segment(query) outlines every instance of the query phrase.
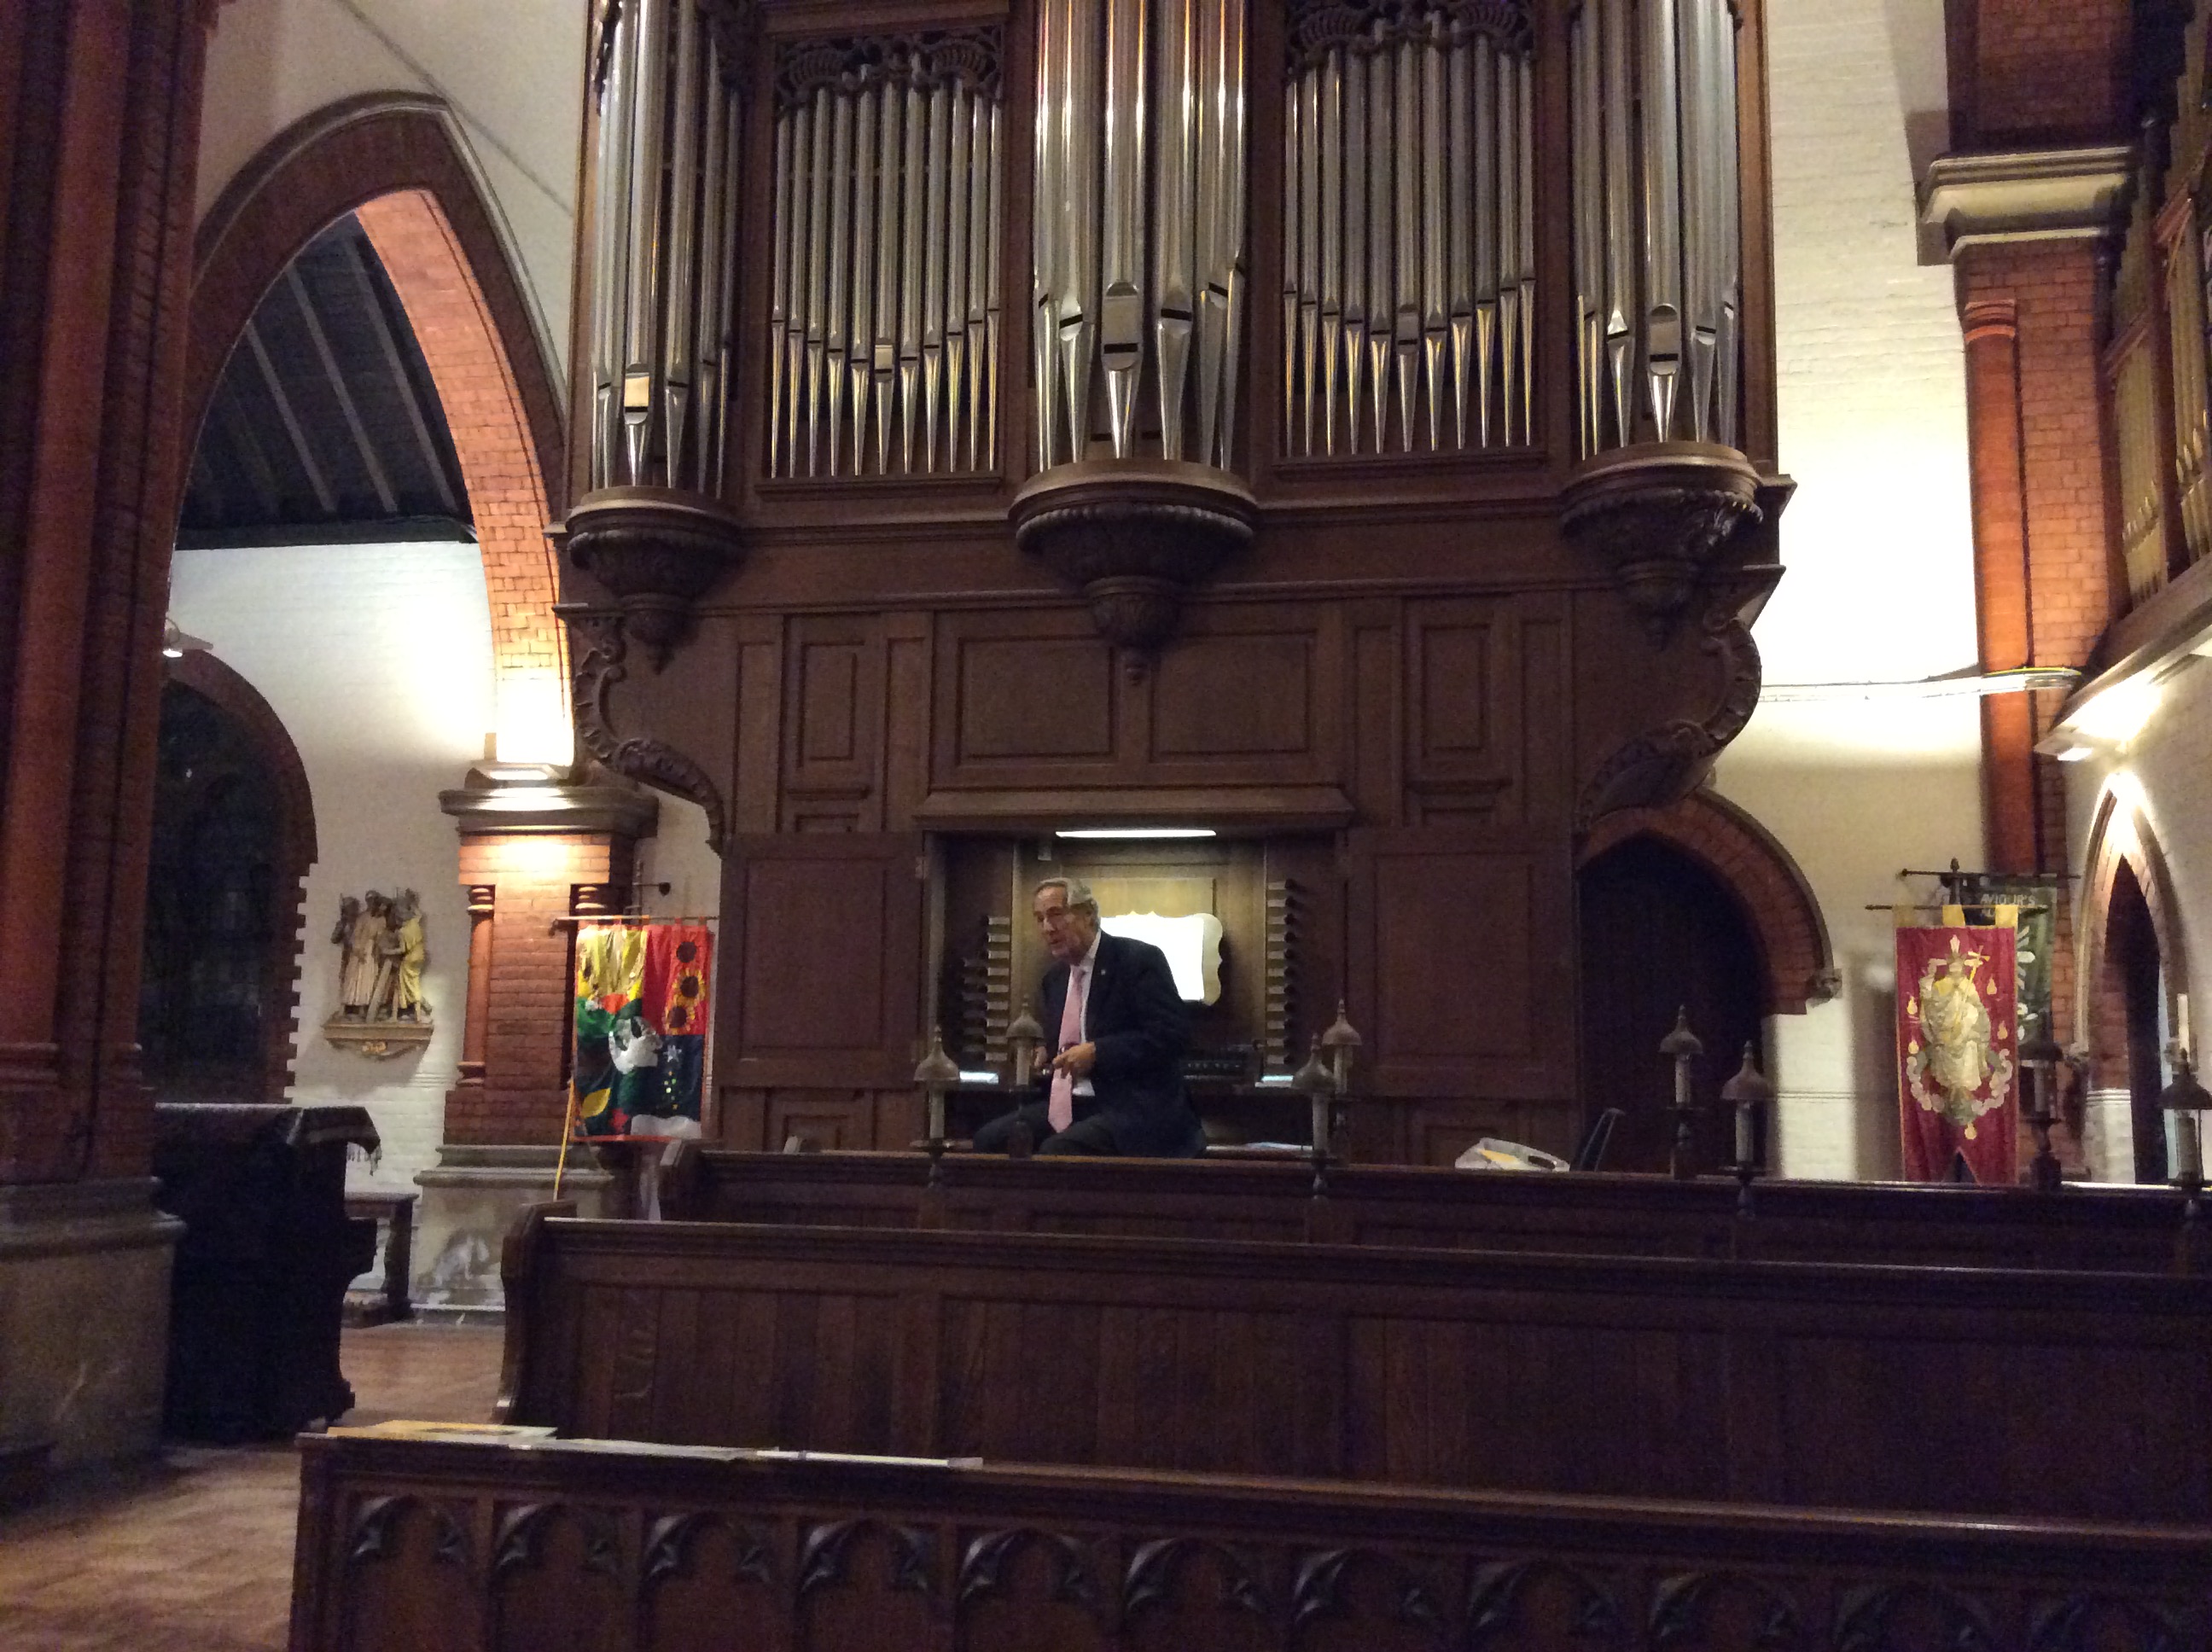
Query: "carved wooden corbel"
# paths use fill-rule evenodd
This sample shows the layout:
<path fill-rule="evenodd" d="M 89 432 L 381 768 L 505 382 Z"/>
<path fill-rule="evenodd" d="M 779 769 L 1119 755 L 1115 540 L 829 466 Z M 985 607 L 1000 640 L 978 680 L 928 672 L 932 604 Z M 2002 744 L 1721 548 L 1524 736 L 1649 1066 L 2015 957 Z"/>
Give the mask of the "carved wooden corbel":
<path fill-rule="evenodd" d="M 628 614 L 564 608 L 560 612 L 580 647 L 573 683 L 577 735 L 585 750 L 607 769 L 697 804 L 708 816 L 709 841 L 720 853 L 726 829 L 726 808 L 720 792 L 703 768 L 683 752 L 664 742 L 641 736 L 622 737 L 613 728 L 609 706 L 612 688 L 627 677 L 627 630 L 631 622 Z"/>

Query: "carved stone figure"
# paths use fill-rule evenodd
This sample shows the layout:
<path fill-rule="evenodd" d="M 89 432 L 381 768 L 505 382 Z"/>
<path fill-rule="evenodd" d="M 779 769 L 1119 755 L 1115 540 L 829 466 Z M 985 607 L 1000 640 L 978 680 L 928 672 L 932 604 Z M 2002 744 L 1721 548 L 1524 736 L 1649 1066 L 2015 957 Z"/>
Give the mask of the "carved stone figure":
<path fill-rule="evenodd" d="M 356 1021 L 368 1020 L 378 989 L 380 959 L 380 939 L 387 928 L 386 896 L 372 890 L 363 900 L 349 896 L 342 898 L 340 917 L 331 939 L 343 948 L 338 997 L 344 1018 Z"/>
<path fill-rule="evenodd" d="M 340 948 L 339 1008 L 325 1022 L 324 1035 L 332 1045 L 383 1060 L 409 1049 L 419 1050 L 432 1036 L 431 1008 L 423 995 L 423 971 L 427 951 L 419 895 L 410 890 L 392 898 L 373 890 L 363 897 L 344 896 L 330 940 Z"/>
<path fill-rule="evenodd" d="M 386 927 L 377 941 L 380 962 L 372 1018 L 413 1022 L 428 1020 L 428 1008 L 422 993 L 422 973 L 427 951 L 418 896 L 411 888 L 392 900 L 389 908 Z"/>

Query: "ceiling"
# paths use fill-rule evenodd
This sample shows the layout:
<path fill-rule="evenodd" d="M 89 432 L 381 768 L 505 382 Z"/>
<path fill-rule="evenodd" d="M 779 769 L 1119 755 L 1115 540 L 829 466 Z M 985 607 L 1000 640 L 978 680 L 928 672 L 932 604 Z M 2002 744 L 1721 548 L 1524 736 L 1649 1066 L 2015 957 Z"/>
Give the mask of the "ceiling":
<path fill-rule="evenodd" d="M 232 352 L 209 409 L 191 469 L 178 538 L 186 546 L 469 537 L 470 508 L 457 458 L 434 383 L 403 307 L 359 222 L 349 214 L 304 248 L 264 296 Z"/>

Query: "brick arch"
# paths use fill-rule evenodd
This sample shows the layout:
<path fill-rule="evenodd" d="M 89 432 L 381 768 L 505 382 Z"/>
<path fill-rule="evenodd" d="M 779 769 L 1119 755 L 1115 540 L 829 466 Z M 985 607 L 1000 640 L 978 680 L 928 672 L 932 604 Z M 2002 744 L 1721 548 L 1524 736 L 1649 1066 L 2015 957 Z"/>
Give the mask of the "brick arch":
<path fill-rule="evenodd" d="M 304 763 L 281 719 L 250 682 L 210 653 L 197 649 L 167 663 L 166 678 L 198 692 L 234 720 L 252 743 L 275 793 L 281 861 L 274 913 L 275 944 L 270 948 L 262 991 L 264 1095 L 258 1099 L 279 1102 L 286 1097 L 297 1053 L 294 1014 L 298 1005 L 299 938 L 304 909 L 307 877 L 319 856 L 313 796 Z"/>
<path fill-rule="evenodd" d="M 2077 955 L 2075 1027 L 2081 1029 L 2098 1085 L 2116 1088 L 2129 1083 L 2124 994 L 2108 945 L 2115 882 L 2123 865 L 2128 869 L 2148 909 L 2169 1019 L 2173 1015 L 2175 993 L 2187 990 L 2190 978 L 2179 906 L 2163 852 L 2140 804 L 2108 782 L 2094 812 L 2085 856 L 2087 872 L 2077 902 L 2075 931 Z"/>
<path fill-rule="evenodd" d="M 564 508 L 562 396 L 503 234 L 450 112 L 441 100 L 413 94 L 375 94 L 331 105 L 281 132 L 240 171 L 209 211 L 198 230 L 181 428 L 195 440 L 228 355 L 262 298 L 307 242 L 348 211 L 357 214 L 395 287 L 424 352 L 453 439 L 476 524 L 490 611 L 501 732 L 568 720 L 568 674 L 565 632 L 555 616 L 558 566 L 543 531 Z"/>
<path fill-rule="evenodd" d="M 1626 809 L 1604 817 L 1580 846 L 1579 866 L 1635 836 L 1652 836 L 1682 853 L 1712 874 L 1735 897 L 1757 939 L 1765 976 L 1763 995 L 1765 1012 L 1798 1014 L 1835 996 L 1838 985 L 1826 920 L 1807 879 L 1788 851 L 1747 811 L 1710 791 L 1700 791 L 1663 808 Z"/>

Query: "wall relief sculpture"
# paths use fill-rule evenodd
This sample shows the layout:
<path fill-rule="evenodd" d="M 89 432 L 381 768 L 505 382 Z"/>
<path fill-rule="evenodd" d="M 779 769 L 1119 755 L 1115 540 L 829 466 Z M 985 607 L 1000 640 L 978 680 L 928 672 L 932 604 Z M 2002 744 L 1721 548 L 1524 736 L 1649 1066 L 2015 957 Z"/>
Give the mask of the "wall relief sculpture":
<path fill-rule="evenodd" d="M 382 1060 L 427 1044 L 434 1029 L 431 1008 L 423 992 L 423 971 L 427 953 L 420 899 L 413 889 L 389 897 L 372 889 L 364 897 L 344 896 L 330 940 L 340 951 L 337 1009 L 325 1023 L 324 1036 L 332 1045 Z"/>

